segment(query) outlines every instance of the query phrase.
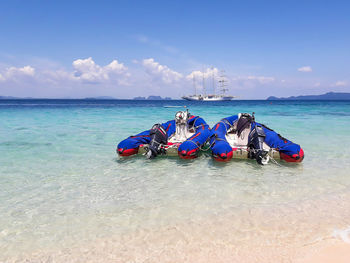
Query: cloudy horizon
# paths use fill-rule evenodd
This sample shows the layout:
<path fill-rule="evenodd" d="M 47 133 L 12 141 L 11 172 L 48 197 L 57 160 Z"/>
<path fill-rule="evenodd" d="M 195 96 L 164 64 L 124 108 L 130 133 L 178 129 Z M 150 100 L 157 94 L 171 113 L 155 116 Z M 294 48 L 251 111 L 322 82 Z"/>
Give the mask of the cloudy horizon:
<path fill-rule="evenodd" d="M 350 23 L 346 10 L 349 6 L 345 1 L 337 5 L 296 2 L 288 9 L 283 9 L 280 15 L 276 13 L 282 7 L 277 3 L 269 3 L 263 6 L 256 1 L 254 6 L 241 3 L 233 4 L 224 0 L 221 4 L 225 7 L 219 15 L 214 4 L 199 6 L 194 3 L 186 3 L 187 12 L 182 11 L 183 1 L 169 6 L 157 1 L 132 6 L 123 2 L 107 3 L 103 5 L 95 5 L 89 2 L 59 3 L 41 1 L 24 3 L 16 0 L 5 4 L 1 11 L 0 46 L 0 96 L 60 98 L 79 98 L 101 96 L 110 96 L 122 99 L 153 95 L 176 98 L 194 93 L 194 85 L 200 93 L 204 85 L 208 93 L 213 92 L 213 76 L 217 90 L 219 77 L 224 73 L 230 93 L 242 99 L 264 99 L 270 96 L 282 97 L 319 94 L 331 91 L 347 93 L 350 89 L 350 53 L 348 49 L 350 37 L 347 33 Z M 337 18 L 330 10 L 337 10 Z M 214 19 L 208 22 L 207 15 Z"/>

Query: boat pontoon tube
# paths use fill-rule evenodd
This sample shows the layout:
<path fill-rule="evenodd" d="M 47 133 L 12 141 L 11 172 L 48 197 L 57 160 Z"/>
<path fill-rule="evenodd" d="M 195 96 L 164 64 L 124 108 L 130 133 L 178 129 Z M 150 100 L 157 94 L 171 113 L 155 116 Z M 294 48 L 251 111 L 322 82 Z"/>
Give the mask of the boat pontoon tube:
<path fill-rule="evenodd" d="M 168 140 L 167 145 L 163 145 L 164 152 L 170 156 L 177 149 L 177 155 L 184 159 L 192 159 L 197 157 L 202 147 L 207 141 L 211 134 L 209 126 L 201 117 L 188 114 L 188 112 L 178 112 L 176 116 L 178 116 L 178 113 L 187 114 L 185 121 L 186 127 L 186 131 L 182 130 L 179 123 L 176 123 L 178 119 L 169 121 L 161 124 L 162 130 L 165 130 Z M 151 130 L 146 130 L 136 135 L 128 137 L 128 138 L 120 142 L 117 147 L 117 153 L 121 156 L 128 156 L 140 153 L 145 153 L 152 139 L 150 133 Z"/>
<path fill-rule="evenodd" d="M 248 141 L 249 135 L 254 129 L 256 125 L 262 128 L 265 135 L 264 140 L 264 144 L 271 158 L 279 158 L 289 162 L 301 162 L 304 157 L 303 149 L 298 145 L 283 137 L 263 124 L 255 122 L 254 117 L 252 117 L 252 122 L 246 128 L 246 134 L 242 137 L 246 136 L 246 141 L 242 143 L 236 141 L 236 144 L 229 140 L 230 136 L 237 136 L 237 127 L 238 121 L 242 114 L 227 117 L 218 122 L 212 129 L 212 135 L 210 139 L 210 142 L 212 154 L 215 160 L 220 161 L 227 161 L 233 158 L 249 158 L 249 143 Z"/>

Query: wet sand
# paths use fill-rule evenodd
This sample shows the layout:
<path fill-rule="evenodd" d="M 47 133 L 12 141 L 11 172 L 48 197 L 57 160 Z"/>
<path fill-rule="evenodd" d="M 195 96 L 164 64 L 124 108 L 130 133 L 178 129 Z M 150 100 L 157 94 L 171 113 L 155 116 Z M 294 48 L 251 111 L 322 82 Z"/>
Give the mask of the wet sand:
<path fill-rule="evenodd" d="M 306 253 L 305 257 L 299 261 L 297 262 L 300 263 L 346 263 L 350 262 L 350 244 L 344 243 L 340 241 L 333 241 L 333 243 L 329 244 L 327 243 L 318 245 L 317 248 L 312 248 L 312 250 Z"/>
<path fill-rule="evenodd" d="M 96 240 L 95 244 L 91 246 L 71 248 L 65 250 L 42 254 L 41 252 L 26 255 L 26 259 L 17 258 L 5 262 L 116 262 L 204 262 L 226 262 L 269 263 L 273 262 L 288 263 L 328 263 L 332 262 L 341 263 L 348 263 L 350 258 L 350 245 L 334 239 L 299 248 L 295 248 L 287 246 L 277 246 L 272 243 L 270 247 L 265 245 L 250 247 L 241 247 L 227 243 L 224 240 L 215 238 L 205 240 L 186 240 L 183 235 L 179 233 L 177 229 L 169 229 L 166 236 L 154 235 L 149 236 L 144 240 L 140 240 L 136 242 L 123 239 L 123 246 L 118 239 L 106 240 Z"/>
<path fill-rule="evenodd" d="M 337 229 L 344 229 L 350 217 L 348 206 L 349 194 L 339 194 L 320 197 L 300 203 L 284 204 L 275 207 L 245 208 L 237 208 L 234 213 L 216 215 L 204 220 L 192 220 L 188 222 L 180 222 L 159 227 L 140 229 L 121 235 L 112 235 L 107 238 L 99 238 L 87 243 L 77 243 L 72 246 L 59 249 L 55 248 L 37 251 L 8 258 L 7 262 L 204 262 L 228 262 L 269 263 L 274 262 L 285 263 L 307 263 L 350 262 L 350 245 L 333 233 Z"/>

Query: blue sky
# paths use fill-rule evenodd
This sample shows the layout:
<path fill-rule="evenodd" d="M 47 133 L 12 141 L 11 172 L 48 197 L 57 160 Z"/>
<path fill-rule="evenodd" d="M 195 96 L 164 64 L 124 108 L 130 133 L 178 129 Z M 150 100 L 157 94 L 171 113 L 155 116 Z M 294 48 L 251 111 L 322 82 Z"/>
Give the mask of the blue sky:
<path fill-rule="evenodd" d="M 140 95 L 157 95 L 177 97 L 193 91 L 193 75 L 199 80 L 204 73 L 206 86 L 210 91 L 212 71 L 216 77 L 221 70 L 225 70 L 231 94 L 238 95 L 243 99 L 261 99 L 271 95 L 282 96 L 323 93 L 329 91 L 350 91 L 350 4 L 346 1 L 47 1 L 25 1 L 10 0 L 1 2 L 0 17 L 0 95 L 47 97 L 79 97 L 108 95 L 120 98 L 130 98 Z M 201 89 L 202 81 L 197 81 L 197 88 Z"/>

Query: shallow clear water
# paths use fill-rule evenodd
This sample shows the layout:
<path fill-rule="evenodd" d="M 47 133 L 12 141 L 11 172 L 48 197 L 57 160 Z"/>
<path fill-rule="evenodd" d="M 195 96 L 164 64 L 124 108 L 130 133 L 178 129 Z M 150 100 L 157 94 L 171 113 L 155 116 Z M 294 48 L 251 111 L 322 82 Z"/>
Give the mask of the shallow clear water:
<path fill-rule="evenodd" d="M 349 209 L 346 205 L 350 194 L 350 102 L 304 101 L 273 102 L 265 101 L 239 101 L 212 103 L 205 103 L 178 101 L 100 101 L 40 100 L 24 101 L 8 100 L 0 102 L 0 249 L 0 261 L 30 258 L 33 252 L 39 255 L 67 249 L 99 240 L 110 240 L 123 236 L 136 240 L 145 240 L 157 230 L 162 233 L 170 226 L 177 226 L 194 240 L 209 227 L 216 236 L 222 238 L 228 232 L 230 237 L 224 240 L 226 244 L 253 244 L 258 240 L 256 234 L 277 244 L 307 243 L 331 235 L 334 229 L 345 228 L 350 225 Z M 179 108 L 165 108 L 169 105 L 176 106 L 187 105 L 191 113 L 202 117 L 212 126 L 222 118 L 241 112 L 255 112 L 257 121 L 265 124 L 287 138 L 301 145 L 305 153 L 303 164 L 271 163 L 262 167 L 252 161 L 234 160 L 225 164 L 213 162 L 209 154 L 204 153 L 196 160 L 186 161 L 175 158 L 160 158 L 149 161 L 142 156 L 127 158 L 117 158 L 115 151 L 117 143 L 128 136 L 150 128 L 152 124 L 172 119 Z M 118 246 L 123 241 L 115 241 Z"/>

